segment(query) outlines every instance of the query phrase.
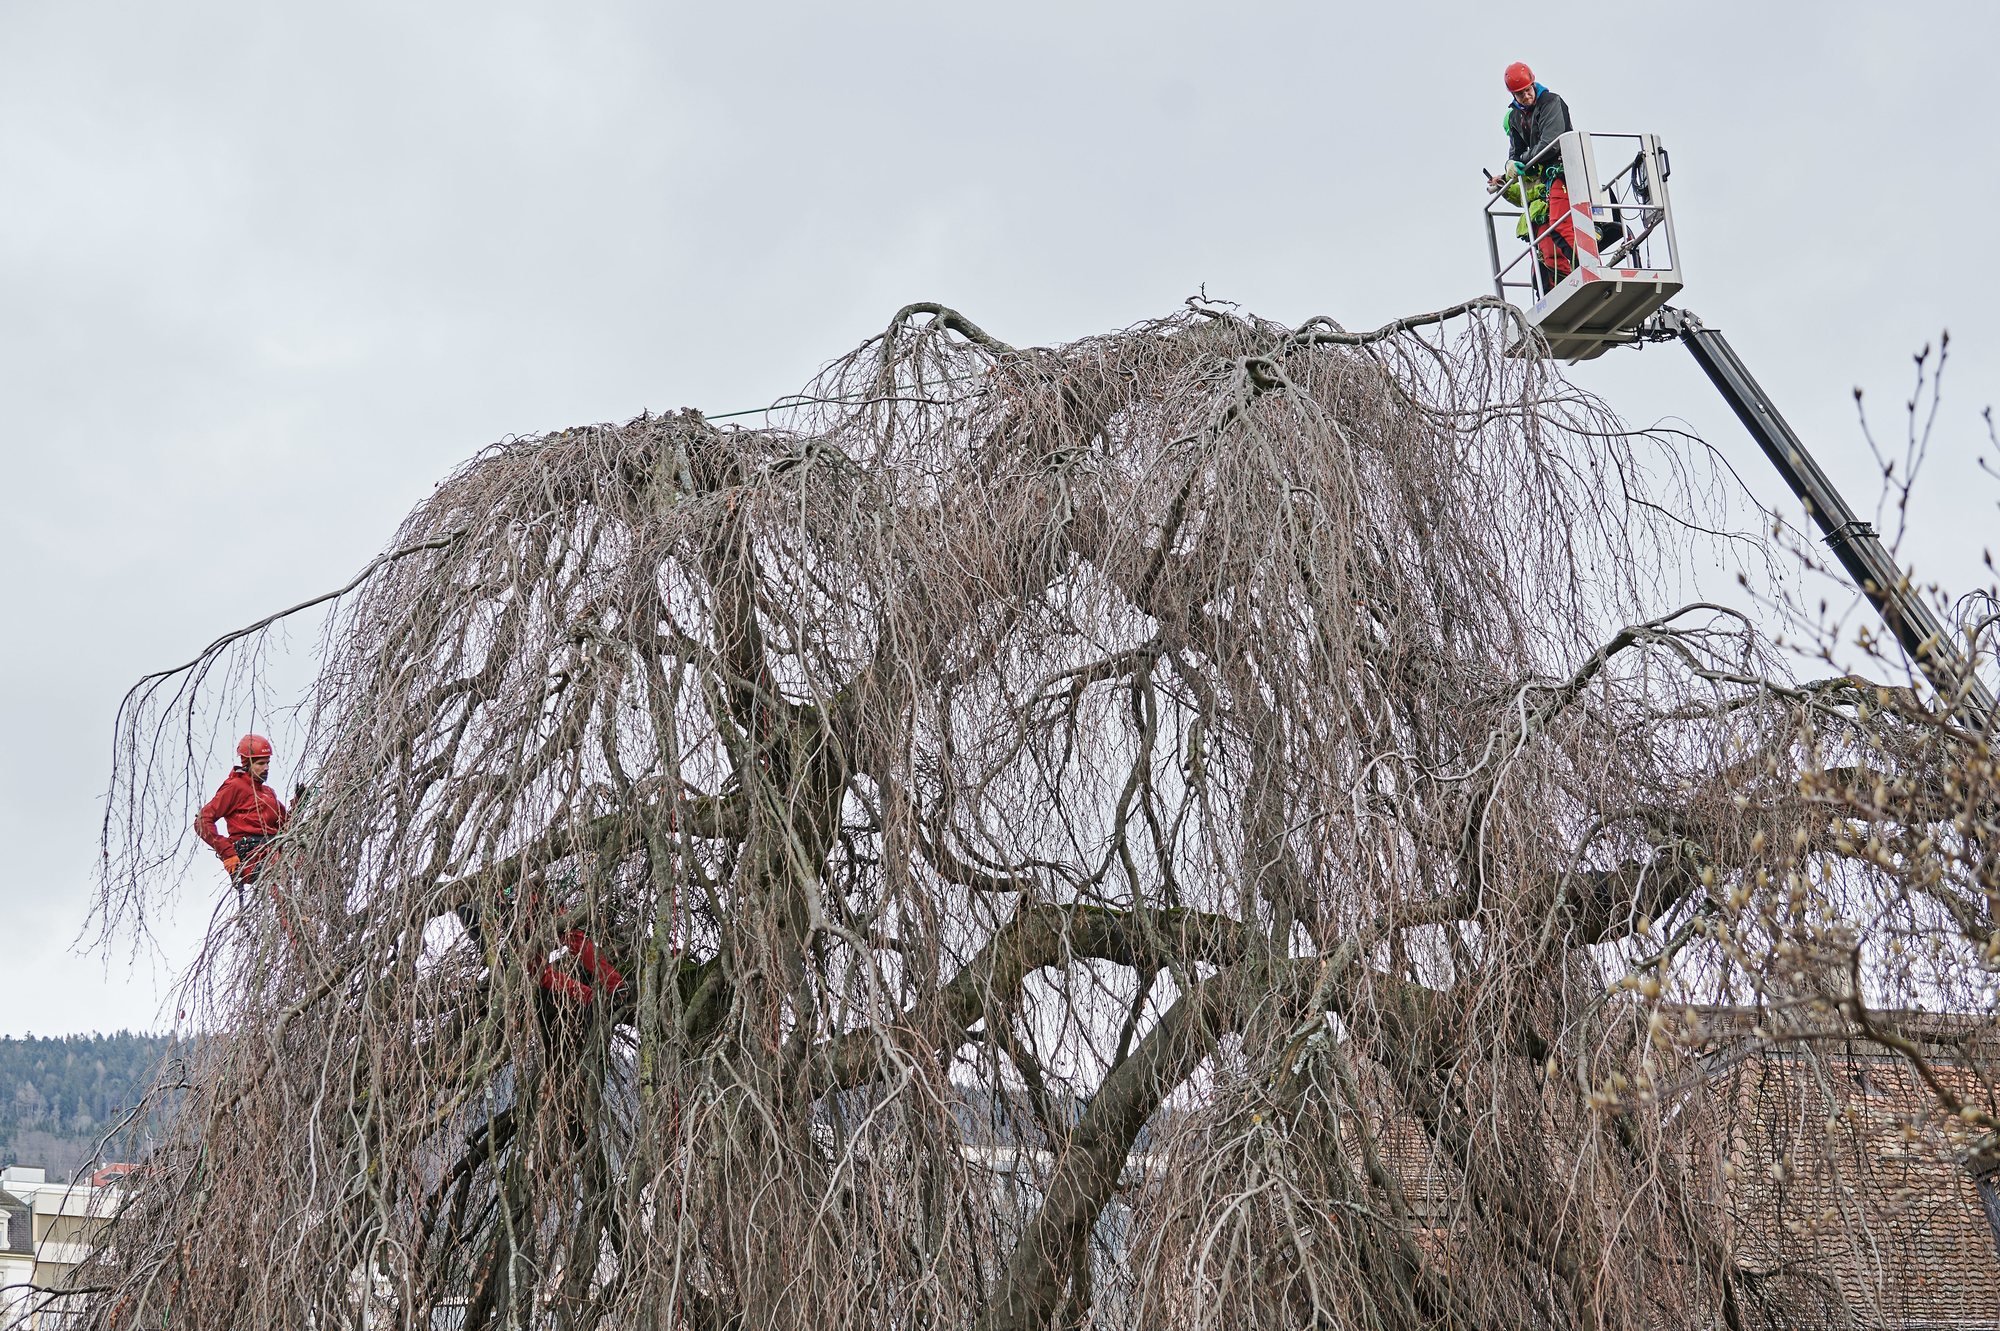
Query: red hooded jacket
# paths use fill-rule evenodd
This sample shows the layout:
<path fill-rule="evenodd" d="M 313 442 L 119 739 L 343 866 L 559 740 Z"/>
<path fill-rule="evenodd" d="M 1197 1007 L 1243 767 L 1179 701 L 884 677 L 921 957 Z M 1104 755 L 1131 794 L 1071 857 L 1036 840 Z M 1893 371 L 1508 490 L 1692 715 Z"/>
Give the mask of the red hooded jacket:
<path fill-rule="evenodd" d="M 274 835 L 284 827 L 288 817 L 286 807 L 267 783 L 254 782 L 245 769 L 237 767 L 227 776 L 212 799 L 200 809 L 195 822 L 195 832 L 224 859 L 236 854 L 232 838 L 253 835 Z M 226 835 L 218 835 L 214 827 L 218 819 L 226 819 Z"/>

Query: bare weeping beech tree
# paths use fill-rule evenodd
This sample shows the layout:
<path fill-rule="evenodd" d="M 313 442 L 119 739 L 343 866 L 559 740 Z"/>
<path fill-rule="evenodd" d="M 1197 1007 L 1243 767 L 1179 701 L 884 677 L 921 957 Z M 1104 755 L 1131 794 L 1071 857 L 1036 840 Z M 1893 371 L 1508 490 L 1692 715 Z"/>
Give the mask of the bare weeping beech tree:
<path fill-rule="evenodd" d="M 1901 689 L 1850 679 L 1795 686 L 1741 616 L 1676 597 L 1685 551 L 1774 557 L 1767 541 L 1715 535 L 1717 474 L 1687 442 L 1629 433 L 1544 361 L 1501 356 L 1520 329 L 1485 300 L 1357 336 L 1322 318 L 1292 330 L 1211 306 L 1054 349 L 1014 349 L 943 306 L 911 306 L 790 404 L 790 429 L 723 429 L 692 410 L 497 444 L 438 487 L 337 609 L 308 713 L 314 792 L 248 909 L 213 928 L 186 1003 L 200 1030 L 162 1147 L 84 1282 L 89 1326 L 423 1326 L 441 1308 L 468 1327 L 1574 1327 L 1844 1325 L 1866 1314 L 1807 1261 L 1751 1261 L 1729 1227 L 1728 1074 L 1710 1013 L 1750 1005 L 1735 1059 L 1812 1022 L 1897 1046 L 1932 1078 L 1939 1112 L 1912 1126 L 1913 1148 L 1951 1156 L 1993 1130 L 1990 1068 L 1970 1085 L 1882 1009 L 1991 1006 L 1996 778 L 1988 742 Z M 143 928 L 186 822 L 202 699 L 241 700 L 255 634 L 142 684 L 122 715 L 101 902 L 107 929 Z M 1864 1216 L 1810 1217 L 1800 1252 L 1867 1240 Z"/>

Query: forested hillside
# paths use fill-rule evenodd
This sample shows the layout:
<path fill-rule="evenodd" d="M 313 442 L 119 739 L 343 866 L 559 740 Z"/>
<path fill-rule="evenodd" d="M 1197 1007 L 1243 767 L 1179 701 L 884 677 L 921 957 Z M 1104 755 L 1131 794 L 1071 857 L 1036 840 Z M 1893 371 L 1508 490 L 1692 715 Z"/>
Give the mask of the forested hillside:
<path fill-rule="evenodd" d="M 65 1178 L 87 1161 L 98 1143 L 147 1090 L 172 1042 L 166 1037 L 121 1031 L 113 1034 L 0 1039 L 0 1164 L 46 1166 L 51 1179 Z M 106 1148 L 106 1159 L 131 1159 L 135 1144 L 120 1139 Z"/>

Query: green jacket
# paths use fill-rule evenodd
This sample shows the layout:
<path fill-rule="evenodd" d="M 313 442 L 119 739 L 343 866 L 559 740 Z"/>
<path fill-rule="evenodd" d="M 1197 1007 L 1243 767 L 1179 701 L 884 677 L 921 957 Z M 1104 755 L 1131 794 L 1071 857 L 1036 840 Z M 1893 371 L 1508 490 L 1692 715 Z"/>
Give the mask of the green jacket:
<path fill-rule="evenodd" d="M 1520 164 L 1510 162 L 1506 186 L 1502 192 L 1509 202 L 1523 207 L 1523 213 L 1517 222 L 1516 236 L 1524 241 L 1530 238 L 1531 230 L 1545 226 L 1549 220 L 1548 180 L 1543 173 L 1538 172 L 1530 176 L 1514 174 Z"/>

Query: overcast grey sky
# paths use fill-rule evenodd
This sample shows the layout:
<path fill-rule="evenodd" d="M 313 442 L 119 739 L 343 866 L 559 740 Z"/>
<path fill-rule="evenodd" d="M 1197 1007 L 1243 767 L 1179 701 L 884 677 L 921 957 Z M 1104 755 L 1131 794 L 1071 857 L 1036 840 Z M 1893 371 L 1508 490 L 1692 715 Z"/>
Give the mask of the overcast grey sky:
<path fill-rule="evenodd" d="M 947 301 L 1014 343 L 1066 340 L 1170 311 L 1199 287 L 1286 322 L 1321 313 L 1362 328 L 1486 290 L 1479 167 L 1501 163 L 1502 66 L 1525 58 L 1589 128 L 1657 131 L 1671 147 L 1689 308 L 1724 330 L 1839 480 L 1872 504 L 1874 490 L 1849 391 L 1865 384 L 1893 434 L 1912 351 L 1949 326 L 1954 346 L 1941 435 L 1909 548 L 1923 574 L 1969 589 L 1996 524 L 1978 409 L 2000 395 L 1994 64 L 2000 21 L 1992 4 L 1688 3 L 1654 6 L 1451 4 L 883 4 L 176 3 L 9 0 L 0 5 L 0 426 L 6 441 L 0 639 L 0 1035 L 169 1024 L 161 995 L 212 900 L 197 892 L 161 966 L 131 971 L 69 954 L 87 902 L 115 702 L 136 675 L 186 658 L 222 630 L 346 580 L 445 471 L 495 437 L 690 405 L 717 412 L 768 403 L 917 298 Z M 1723 447 L 1773 504 L 1783 495 L 1683 351 L 1615 352 L 1575 373 L 1636 423 L 1678 415 Z"/>

